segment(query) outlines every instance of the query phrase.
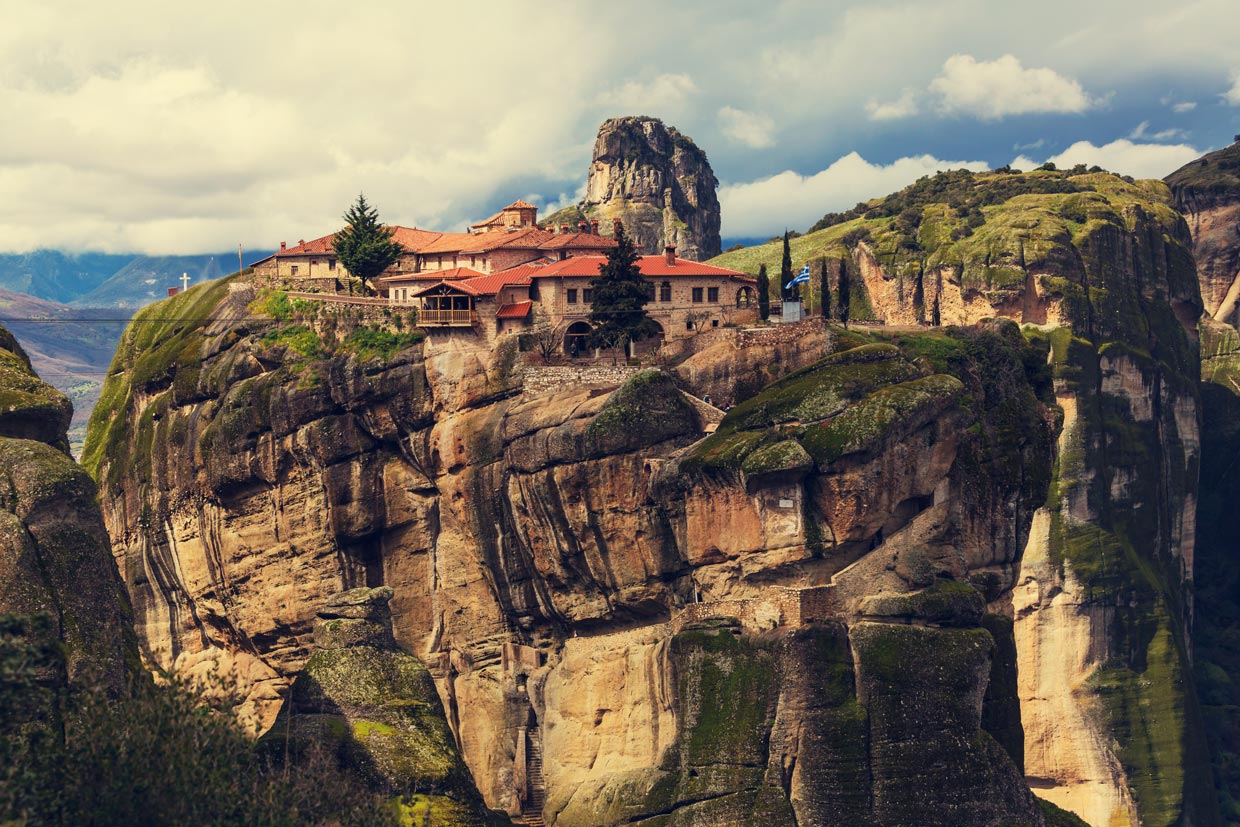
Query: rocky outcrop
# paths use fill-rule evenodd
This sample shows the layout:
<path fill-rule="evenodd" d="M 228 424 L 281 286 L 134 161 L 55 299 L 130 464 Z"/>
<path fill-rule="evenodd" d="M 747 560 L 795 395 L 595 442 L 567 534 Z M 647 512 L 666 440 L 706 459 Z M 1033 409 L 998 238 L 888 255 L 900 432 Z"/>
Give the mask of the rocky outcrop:
<path fill-rule="evenodd" d="M 124 341 L 86 446 L 149 657 L 166 664 L 210 651 L 261 663 L 268 687 L 250 698 L 260 716 L 275 706 L 261 694 L 293 680 L 309 658 L 315 608 L 344 587 L 388 585 L 396 641 L 427 662 L 460 750 L 488 806 L 558 825 L 812 823 L 1042 824 L 1046 815 L 1020 778 L 1093 823 L 1216 823 L 1203 793 L 1201 730 L 1186 681 L 1198 448 L 1195 325 L 1200 309 L 1186 229 L 1160 183 L 1043 173 L 969 178 L 969 193 L 996 186 L 979 225 L 969 206 L 926 201 L 914 240 L 908 218 L 881 216 L 794 240 L 794 251 L 845 255 L 876 312 L 914 320 L 931 315 L 968 328 L 861 333 L 836 329 L 772 347 L 782 358 L 727 360 L 723 341 L 674 355 L 667 371 L 640 371 L 614 392 L 588 387 L 524 397 L 515 353 L 444 335 L 381 359 L 352 354 L 326 327 L 264 321 L 241 281 L 195 288 L 140 317 Z M 695 390 L 737 403 L 710 438 L 671 375 Z M 1023 332 L 997 315 L 1040 326 Z"/>
<path fill-rule="evenodd" d="M 982 610 L 1000 611 L 1015 579 L 1032 512 L 1043 501 L 1051 462 L 1051 420 L 1029 381 L 1027 345 L 1011 324 L 918 339 L 901 348 L 851 334 L 825 335 L 786 360 L 787 376 L 735 409 L 706 442 L 699 412 L 664 371 L 640 371 L 613 392 L 588 387 L 526 398 L 509 352 L 487 350 L 458 337 L 435 338 L 384 359 L 361 359 L 319 328 L 315 348 L 283 346 L 285 325 L 256 316 L 245 286 L 237 281 L 192 289 L 140 317 L 122 344 L 88 447 L 148 657 L 167 666 L 194 659 L 255 659 L 251 707 L 268 723 L 276 708 L 269 696 L 315 663 L 315 609 L 344 587 L 389 586 L 395 640 L 427 663 L 462 755 L 489 806 L 562 825 L 628 823 L 743 824 L 767 815 L 804 823 L 862 812 L 869 823 L 1042 823 L 1037 803 L 1023 786 L 1012 750 L 1016 685 L 998 652 L 1011 652 L 1013 633 Z M 711 384 L 734 394 L 756 364 L 731 371 L 703 369 Z M 873 742 L 832 745 L 833 734 L 858 732 L 868 715 Z M 901 709 L 936 709 L 924 730 Z M 764 680 L 772 668 L 787 676 L 785 689 Z M 833 675 L 830 686 L 800 675 Z M 948 774 L 981 772 L 948 785 Z"/>
<path fill-rule="evenodd" d="M 117 693 L 138 665 L 128 602 L 112 561 L 110 545 L 96 499 L 96 485 L 68 454 L 67 430 L 73 409 L 67 398 L 37 378 L 26 355 L 8 331 L 0 328 L 0 479 L 0 622 L 4 627 L 0 648 L 28 647 L 37 654 L 43 681 L 53 684 L 87 684 Z"/>
<path fill-rule="evenodd" d="M 836 274 L 845 269 L 864 306 L 892 325 L 961 324 L 999 315 L 1030 325 L 1025 335 L 1049 349 L 1048 372 L 1040 381 L 1042 396 L 1062 417 L 1049 495 L 1034 516 L 1010 610 L 1014 619 L 1027 777 L 1038 793 L 1098 825 L 1121 823 L 1215 823 L 1201 723 L 1188 674 L 1200 448 L 1197 328 L 1201 307 L 1188 227 L 1173 207 L 1171 193 L 1160 181 L 1129 182 L 1107 174 L 1043 171 L 1021 174 L 956 172 L 934 177 L 872 205 L 858 217 L 793 240 L 794 265 L 824 258 Z M 768 245 L 718 258 L 724 266 L 778 265 L 779 245 Z"/>
<path fill-rule="evenodd" d="M 432 678 L 420 660 L 397 649 L 388 604 L 393 594 L 391 588 L 357 588 L 332 596 L 318 612 L 314 625 L 315 651 L 296 678 L 278 719 L 263 741 L 264 748 L 283 760 L 313 749 L 325 749 L 338 759 L 345 771 L 359 775 L 368 786 L 392 797 L 406 819 L 449 827 L 482 827 L 510 822 L 488 813 L 459 755 Z"/>
<path fill-rule="evenodd" d="M 1214 319 L 1236 327 L 1240 326 L 1240 142 L 1189 163 L 1166 178 L 1172 190 L 1175 205 L 1184 215 L 1191 231 L 1201 293 L 1206 312 Z"/>
<path fill-rule="evenodd" d="M 665 245 L 675 245 L 679 256 L 693 260 L 703 260 L 720 254 L 720 209 L 716 191 L 718 183 L 705 154 L 689 137 L 651 117 L 625 117 L 606 120 L 601 126 L 595 144 L 583 201 L 549 216 L 540 223 L 551 228 L 566 223 L 575 229 L 581 221 L 599 220 L 602 232 L 610 234 L 614 220 L 620 220 L 640 251 L 649 254 L 661 253 Z"/>

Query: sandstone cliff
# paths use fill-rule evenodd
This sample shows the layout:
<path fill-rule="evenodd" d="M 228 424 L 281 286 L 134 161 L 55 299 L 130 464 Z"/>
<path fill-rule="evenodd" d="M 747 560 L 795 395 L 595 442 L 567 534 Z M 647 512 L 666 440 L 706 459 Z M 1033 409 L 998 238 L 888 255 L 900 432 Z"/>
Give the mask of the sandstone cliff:
<path fill-rule="evenodd" d="M 792 241 L 794 265 L 824 259 L 834 289 L 843 270 L 851 276 L 854 309 L 892 324 L 959 324 L 999 315 L 1027 324 L 1027 336 L 1050 347 L 1048 399 L 1063 416 L 1048 497 L 1034 516 L 1012 602 L 1018 658 L 1026 776 L 1035 790 L 1095 824 L 1215 823 L 1203 737 L 1192 688 L 1189 638 L 1200 458 L 1197 323 L 1201 310 L 1188 230 L 1163 183 L 1125 180 L 1102 173 L 1040 171 L 1022 174 L 954 172 L 926 179 L 849 219 Z M 778 244 L 722 255 L 715 263 L 754 271 L 759 263 L 778 266 Z"/>
<path fill-rule="evenodd" d="M 1213 318 L 1235 327 L 1240 326 L 1240 142 L 1191 162 L 1165 179 L 1171 187 L 1176 207 L 1184 214 L 1191 230 L 1201 292 L 1206 312 Z"/>
<path fill-rule="evenodd" d="M 610 234 L 615 219 L 621 220 L 640 252 L 651 254 L 661 253 L 665 245 L 676 245 L 680 256 L 697 261 L 718 255 L 721 249 L 720 232 L 720 208 L 716 193 L 718 183 L 705 154 L 691 139 L 653 117 L 626 117 L 607 120 L 601 125 L 595 144 L 583 202 L 546 217 L 541 223 L 549 227 L 566 223 L 575 229 L 580 221 L 599 220 L 602 232 Z"/>
<path fill-rule="evenodd" d="M 797 343 L 783 362 L 719 367 L 709 346 L 684 359 L 685 374 L 738 397 L 786 364 L 789 374 L 735 410 L 706 442 L 698 412 L 665 373 L 645 370 L 612 393 L 583 387 L 532 399 L 521 394 L 513 341 L 495 351 L 443 334 L 381 356 L 358 353 L 320 317 L 278 322 L 254 311 L 264 304 L 237 280 L 198 287 L 140 315 L 123 342 L 92 428 L 86 457 L 103 485 L 102 499 L 148 656 L 164 665 L 207 658 L 241 665 L 256 715 L 270 722 L 286 685 L 308 665 L 316 608 L 342 587 L 390 586 L 395 638 L 429 665 L 461 752 L 488 805 L 560 825 L 809 823 L 1042 824 L 1041 808 L 1021 781 L 1013 630 L 1004 617 L 1035 511 L 1047 496 L 1055 416 L 1038 398 L 1046 343 L 1026 343 L 1013 324 L 909 337 L 894 344 L 849 334 L 817 334 L 817 354 Z"/>
<path fill-rule="evenodd" d="M 25 353 L 8 331 L 0 328 L 0 491 L 0 617 L 4 626 L 0 648 L 7 654 L 11 645 L 28 645 L 40 651 L 46 680 L 54 684 L 86 682 L 116 692 L 138 665 L 128 601 L 111 560 L 110 545 L 96 499 L 96 485 L 68 454 L 67 431 L 73 409 L 68 399 L 37 377 Z"/>

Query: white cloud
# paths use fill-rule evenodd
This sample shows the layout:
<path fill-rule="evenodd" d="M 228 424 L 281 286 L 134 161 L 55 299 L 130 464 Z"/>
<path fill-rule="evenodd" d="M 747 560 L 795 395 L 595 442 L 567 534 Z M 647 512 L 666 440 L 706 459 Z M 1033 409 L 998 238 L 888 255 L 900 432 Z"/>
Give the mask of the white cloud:
<path fill-rule="evenodd" d="M 774 120 L 766 114 L 745 111 L 729 106 L 724 106 L 716 113 L 721 132 L 733 140 L 753 148 L 766 148 L 775 145 L 774 135 L 775 127 Z"/>
<path fill-rule="evenodd" d="M 1240 106 L 1240 69 L 1233 73 L 1234 82 L 1232 88 L 1222 95 L 1223 99 L 1229 104 L 1235 106 Z"/>
<path fill-rule="evenodd" d="M 1193 111 L 1197 107 L 1197 103 L 1194 101 L 1182 101 L 1171 105 L 1174 113 L 1181 114 Z"/>
<path fill-rule="evenodd" d="M 905 89 L 898 99 L 882 103 L 872 99 L 866 103 L 866 111 L 870 120 L 877 121 L 883 121 L 900 119 L 917 114 L 919 109 L 915 93 L 912 89 Z"/>
<path fill-rule="evenodd" d="M 1149 121 L 1142 121 L 1127 137 L 1134 141 L 1147 140 L 1157 142 L 1163 142 L 1175 139 L 1183 139 L 1188 137 L 1188 133 L 1184 129 L 1170 128 L 1154 132 L 1149 132 Z"/>
<path fill-rule="evenodd" d="M 1062 169 L 1081 164 L 1089 166 L 1096 165 L 1115 173 L 1140 178 L 1162 178 L 1201 155 L 1201 151 L 1187 144 L 1136 143 L 1127 139 L 1120 139 L 1098 147 L 1088 141 L 1078 141 L 1059 154 L 1046 159 Z M 1022 156 L 1012 161 L 1012 166 L 1026 171 L 1042 164 Z"/>
<path fill-rule="evenodd" d="M 657 115 L 674 114 L 683 106 L 688 98 L 699 90 L 691 75 L 680 73 L 660 74 L 648 81 L 628 81 L 597 96 L 599 103 L 613 108 L 618 115 L 639 114 Z"/>
<path fill-rule="evenodd" d="M 719 194 L 724 225 L 723 234 L 730 237 L 767 235 L 784 226 L 807 227 L 827 212 L 847 209 L 859 202 L 890 193 L 939 170 L 962 168 L 984 170 L 988 165 L 979 161 L 944 161 L 928 155 L 901 158 L 888 165 L 872 164 L 853 151 L 815 174 L 806 177 L 790 170 L 757 181 L 722 186 Z"/>
<path fill-rule="evenodd" d="M 969 114 L 987 120 L 999 119 L 1006 116 L 1033 113 L 1080 113 L 1091 107 L 1091 101 L 1078 81 L 1063 76 L 1049 68 L 1024 68 L 1016 57 L 1009 54 L 992 61 L 980 61 L 970 55 L 957 53 L 944 62 L 942 73 L 930 83 L 930 90 L 938 96 L 942 112 Z"/>

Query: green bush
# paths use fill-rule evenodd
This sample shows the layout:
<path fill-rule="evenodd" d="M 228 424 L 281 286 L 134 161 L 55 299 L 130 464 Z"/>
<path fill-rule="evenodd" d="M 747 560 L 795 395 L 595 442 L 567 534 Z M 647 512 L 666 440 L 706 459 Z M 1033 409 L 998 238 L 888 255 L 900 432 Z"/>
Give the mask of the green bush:
<path fill-rule="evenodd" d="M 424 340 L 424 334 L 417 330 L 405 333 L 394 333 L 378 328 L 358 328 L 348 334 L 343 343 L 343 349 L 355 353 L 362 359 L 389 359 L 397 353 Z"/>
<path fill-rule="evenodd" d="M 297 763 L 281 767 L 261 757 L 224 704 L 207 705 L 182 682 L 160 687 L 143 676 L 123 698 L 113 698 L 97 688 L 58 693 L 43 686 L 43 677 L 24 664 L 17 647 L 4 646 L 0 691 L 5 701 L 29 696 L 31 691 L 60 695 L 44 716 L 10 716 L 8 705 L 0 727 L 0 825 L 119 825 L 175 827 L 182 825 L 396 825 L 396 804 L 362 787 L 350 774 L 341 772 L 335 757 L 321 752 L 300 756 Z"/>

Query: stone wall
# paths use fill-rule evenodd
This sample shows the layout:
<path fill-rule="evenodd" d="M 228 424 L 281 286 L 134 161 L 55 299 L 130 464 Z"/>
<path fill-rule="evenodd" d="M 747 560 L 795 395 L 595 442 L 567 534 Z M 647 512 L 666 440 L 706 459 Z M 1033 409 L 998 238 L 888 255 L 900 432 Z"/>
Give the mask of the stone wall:
<path fill-rule="evenodd" d="M 826 320 L 822 317 L 814 317 L 797 322 L 760 327 L 736 329 L 737 347 L 742 348 L 757 346 L 769 346 L 793 342 L 808 334 L 826 329 Z"/>
<path fill-rule="evenodd" d="M 529 365 L 525 366 L 523 389 L 527 395 L 543 395 L 585 386 L 617 387 L 642 368 L 626 365 L 592 365 L 537 366 Z"/>

